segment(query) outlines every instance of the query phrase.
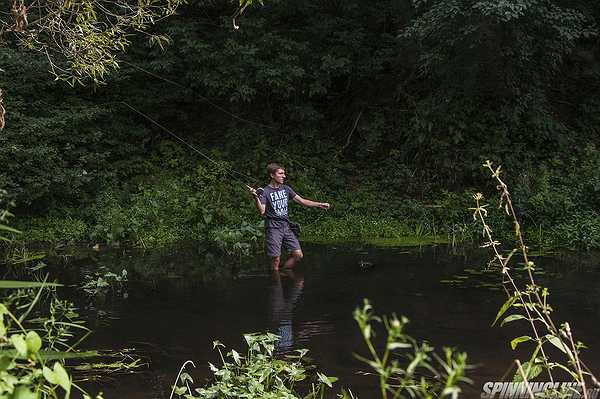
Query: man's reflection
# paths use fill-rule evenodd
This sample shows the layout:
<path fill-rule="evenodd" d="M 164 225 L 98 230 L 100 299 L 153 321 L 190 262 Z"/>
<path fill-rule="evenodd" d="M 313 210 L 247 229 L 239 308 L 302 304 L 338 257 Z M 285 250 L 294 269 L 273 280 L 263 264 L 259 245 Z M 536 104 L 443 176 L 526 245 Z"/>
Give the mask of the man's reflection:
<path fill-rule="evenodd" d="M 277 350 L 283 352 L 292 349 L 294 343 L 293 330 L 293 317 L 295 305 L 302 293 L 304 281 L 304 277 L 289 269 L 282 272 L 275 270 L 272 273 L 272 280 L 270 288 L 270 316 L 271 328 L 280 336 L 280 340 L 277 345 Z"/>

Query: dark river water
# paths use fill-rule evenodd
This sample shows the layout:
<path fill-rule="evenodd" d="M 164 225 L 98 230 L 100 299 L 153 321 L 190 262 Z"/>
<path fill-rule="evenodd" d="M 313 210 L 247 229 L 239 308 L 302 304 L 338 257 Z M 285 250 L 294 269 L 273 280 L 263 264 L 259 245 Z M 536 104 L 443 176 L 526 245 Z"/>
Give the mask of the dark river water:
<path fill-rule="evenodd" d="M 511 350 L 509 340 L 529 331 L 515 323 L 500 328 L 490 326 L 505 297 L 498 284 L 498 272 L 484 272 L 489 255 L 481 250 L 453 249 L 445 246 L 417 248 L 381 248 L 347 244 L 342 246 L 305 246 L 305 260 L 291 272 L 272 274 L 266 269 L 267 259 L 253 259 L 240 266 L 233 260 L 222 260 L 196 248 L 155 251 L 110 250 L 54 259 L 66 272 L 65 279 L 72 284 L 97 270 L 128 271 L 128 281 L 121 291 L 87 300 L 81 307 L 95 331 L 85 346 L 109 349 L 132 348 L 150 365 L 131 375 L 117 374 L 104 380 L 102 385 L 106 398 L 169 398 L 171 385 L 182 363 L 191 359 L 196 365 L 193 375 L 200 384 L 209 377 L 208 362 L 218 363 L 218 356 L 211 348 L 215 338 L 241 352 L 245 351 L 241 334 L 269 330 L 281 336 L 279 352 L 308 347 L 315 364 L 328 375 L 340 377 L 336 388 L 348 387 L 361 398 L 377 398 L 375 377 L 359 373 L 368 369 L 352 353 L 367 354 L 351 313 L 366 297 L 373 303 L 376 313 L 406 315 L 410 320 L 407 331 L 413 337 L 430 342 L 434 347 L 452 346 L 468 353 L 470 363 L 476 367 L 468 373 L 474 384 L 464 387 L 464 397 L 479 397 L 483 382 L 501 380 L 516 356 L 526 357 L 531 348 L 524 344 L 524 352 Z M 588 345 L 583 358 L 593 370 L 600 370 L 600 273 L 599 256 L 591 254 L 548 255 L 534 259 L 541 270 L 538 282 L 549 287 L 557 321 L 569 320 L 578 338 Z"/>

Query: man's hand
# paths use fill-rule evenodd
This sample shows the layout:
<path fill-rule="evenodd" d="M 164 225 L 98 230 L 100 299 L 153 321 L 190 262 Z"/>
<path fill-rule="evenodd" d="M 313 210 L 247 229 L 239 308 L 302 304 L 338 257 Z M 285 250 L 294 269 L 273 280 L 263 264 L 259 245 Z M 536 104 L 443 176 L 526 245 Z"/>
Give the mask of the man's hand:
<path fill-rule="evenodd" d="M 326 210 L 330 208 L 330 204 L 328 203 L 319 203 L 318 206 L 319 208 L 324 209 Z"/>
<path fill-rule="evenodd" d="M 246 186 L 248 189 L 250 193 L 253 197 L 258 198 L 258 195 L 257 190 L 247 185 Z"/>

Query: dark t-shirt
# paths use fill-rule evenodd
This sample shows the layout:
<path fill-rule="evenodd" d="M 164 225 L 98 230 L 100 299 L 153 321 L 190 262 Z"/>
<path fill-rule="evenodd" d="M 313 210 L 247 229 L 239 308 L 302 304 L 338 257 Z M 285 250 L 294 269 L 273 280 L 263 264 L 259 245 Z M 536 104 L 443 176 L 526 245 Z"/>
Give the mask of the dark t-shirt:
<path fill-rule="evenodd" d="M 259 197 L 261 203 L 265 205 L 265 228 L 276 228 L 283 227 L 289 223 L 288 212 L 288 202 L 293 199 L 296 195 L 292 188 L 286 185 L 283 185 L 278 188 L 274 188 L 269 185 L 264 188 L 263 192 Z"/>

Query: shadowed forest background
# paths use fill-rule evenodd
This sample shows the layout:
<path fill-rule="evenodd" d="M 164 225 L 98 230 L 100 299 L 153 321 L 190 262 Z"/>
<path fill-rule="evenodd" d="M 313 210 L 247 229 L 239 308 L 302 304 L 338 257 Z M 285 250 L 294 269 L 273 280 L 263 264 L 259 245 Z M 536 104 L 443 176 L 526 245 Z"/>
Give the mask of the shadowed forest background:
<path fill-rule="evenodd" d="M 0 79 L 6 111 L 6 126 L 0 135 L 0 184 L 16 204 L 16 225 L 33 240 L 118 242 L 129 241 L 146 247 L 193 239 L 215 242 L 228 250 L 247 250 L 261 233 L 260 222 L 242 182 L 233 180 L 225 170 L 234 170 L 257 179 L 240 179 L 254 186 L 267 184 L 264 166 L 273 159 L 286 164 L 289 184 L 303 196 L 333 203 L 325 216 L 314 210 L 292 209 L 292 215 L 307 226 L 304 234 L 317 240 L 424 237 L 464 240 L 480 232 L 468 211 L 473 190 L 496 191 L 480 166 L 487 158 L 503 166 L 529 239 L 543 245 L 586 248 L 600 248 L 600 47 L 598 33 L 600 3 L 591 1 L 522 0 L 518 1 L 352 1 L 269 1 L 238 18 L 239 30 L 232 29 L 233 5 L 226 1 L 191 1 L 174 16 L 155 27 L 170 37 L 169 45 L 149 47 L 143 37 L 135 42 L 105 86 L 73 88 L 48 76 L 49 65 L 43 54 L 24 50 L 7 39 L 0 53 Z M 216 167 L 127 105 L 138 110 L 219 162 Z"/>

